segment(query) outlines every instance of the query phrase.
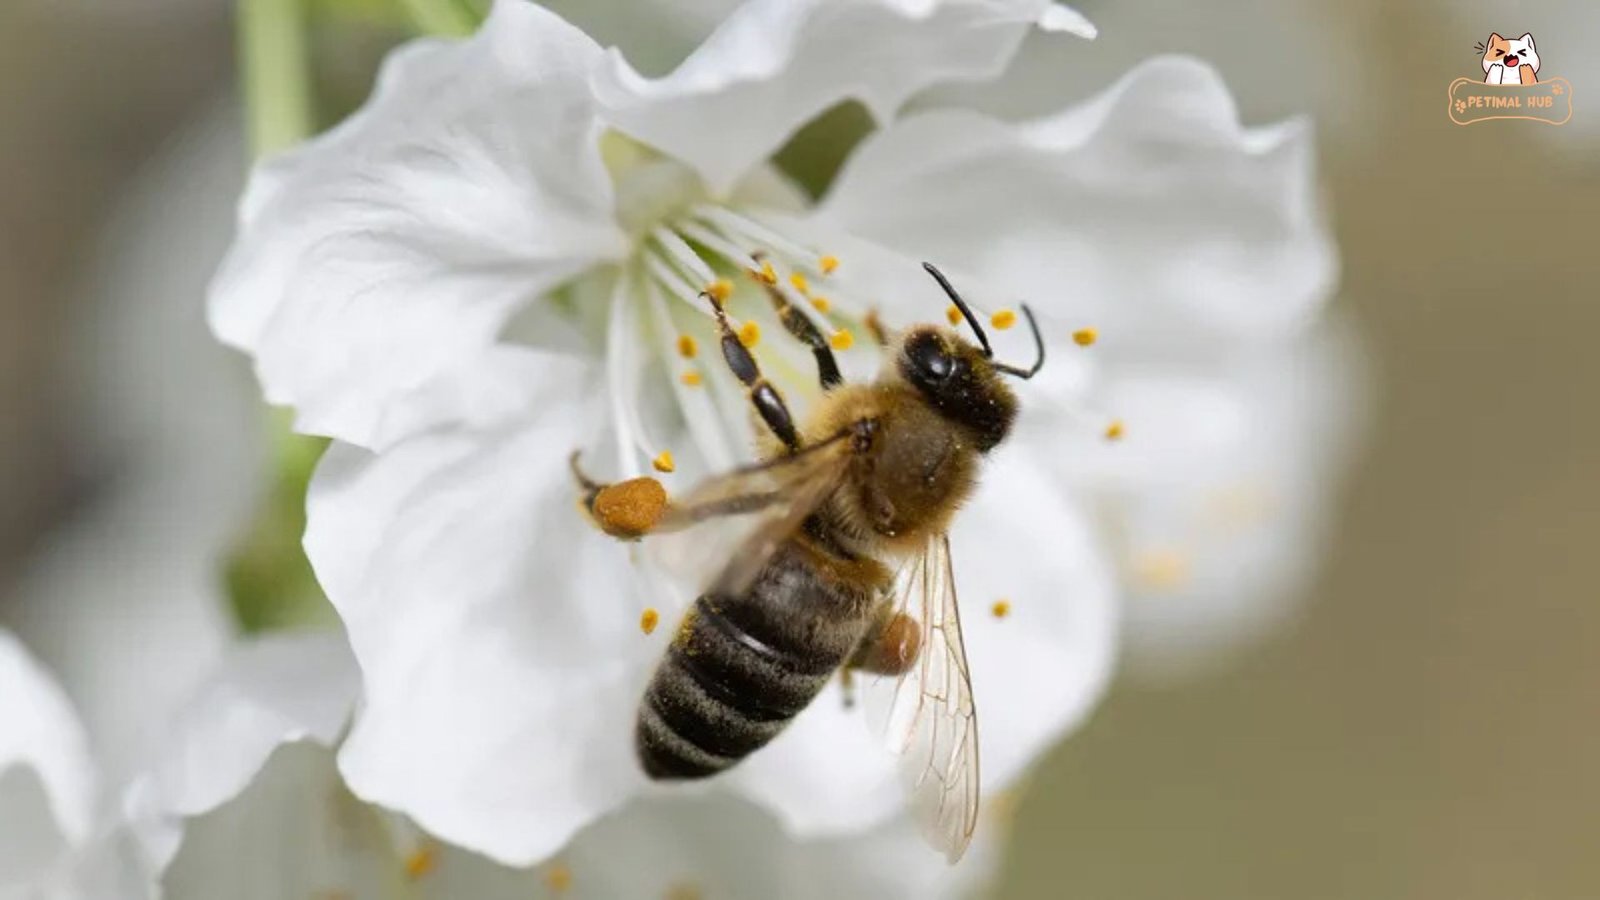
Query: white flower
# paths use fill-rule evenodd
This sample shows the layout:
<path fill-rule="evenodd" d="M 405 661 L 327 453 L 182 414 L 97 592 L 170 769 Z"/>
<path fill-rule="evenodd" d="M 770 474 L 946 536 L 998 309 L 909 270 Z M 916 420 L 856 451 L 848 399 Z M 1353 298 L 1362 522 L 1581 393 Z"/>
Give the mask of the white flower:
<path fill-rule="evenodd" d="M 164 872 L 163 885 L 172 897 L 284 898 L 405 896 L 494 900 L 548 895 L 572 898 L 750 897 L 780 895 L 795 898 L 863 897 L 910 898 L 954 896 L 986 874 L 993 857 L 987 844 L 954 871 L 928 857 L 914 828 L 905 819 L 869 834 L 809 843 L 792 841 L 769 815 L 731 798 L 684 798 L 639 802 L 582 830 L 552 861 L 531 870 L 508 868 L 430 837 L 399 816 L 363 803 L 350 794 L 337 775 L 332 750 L 358 691 L 357 671 L 342 636 L 278 635 L 237 646 L 175 722 L 160 763 L 128 791 L 131 820 L 153 871 Z"/>
<path fill-rule="evenodd" d="M 356 795 L 407 814 L 430 832 L 508 863 L 535 862 L 646 785 L 632 757 L 631 725 L 642 684 L 671 630 L 639 635 L 640 610 L 655 605 L 669 622 L 684 601 L 630 566 L 628 553 L 581 521 L 564 459 L 575 446 L 609 446 L 589 467 L 615 477 L 640 473 L 665 449 L 677 456 L 671 488 L 749 456 L 749 410 L 717 359 L 700 291 L 749 268 L 765 274 L 839 344 L 845 371 L 861 376 L 877 362 L 863 325 L 874 307 L 891 326 L 940 317 L 947 303 L 914 263 L 934 259 L 983 307 L 1032 302 L 1048 335 L 1050 365 L 1023 389 L 1022 432 L 998 451 L 952 537 L 982 727 L 985 786 L 997 790 L 1088 711 L 1110 672 L 1115 616 L 1108 558 L 1066 475 L 1073 455 L 1100 451 L 1108 420 L 1081 409 L 1088 355 L 1068 335 L 1097 325 L 1107 350 L 1178 359 L 1211 334 L 1273 339 L 1312 319 L 1330 273 L 1330 251 L 1314 210 L 1304 129 L 1241 130 L 1213 73 L 1192 63 L 1152 62 L 1089 104 L 1023 124 L 950 109 L 894 119 L 903 101 L 933 81 L 996 75 L 1031 25 L 1086 28 L 1065 9 L 1040 2 L 753 3 L 742 7 L 669 77 L 648 80 L 539 7 L 505 0 L 470 42 L 412 44 L 391 58 L 367 107 L 327 135 L 260 168 L 242 204 L 241 237 L 213 288 L 212 323 L 223 339 L 252 352 L 269 399 L 294 406 L 300 427 L 336 438 L 311 489 L 306 547 L 349 632 L 365 695 L 338 765 Z M 883 821 L 902 805 L 890 766 L 859 720 L 830 690 L 772 744 L 719 780 L 804 836 L 855 830 Z M 812 206 L 765 161 L 799 126 L 844 98 L 860 99 L 879 122 L 822 202 Z M 758 290 L 741 290 L 729 308 L 761 329 L 760 363 L 797 408 L 817 393 L 810 355 L 784 335 Z M 1025 339 L 1001 334 L 1002 354 L 1025 359 Z M 1000 598 L 1011 602 L 1009 618 L 986 614 Z"/>

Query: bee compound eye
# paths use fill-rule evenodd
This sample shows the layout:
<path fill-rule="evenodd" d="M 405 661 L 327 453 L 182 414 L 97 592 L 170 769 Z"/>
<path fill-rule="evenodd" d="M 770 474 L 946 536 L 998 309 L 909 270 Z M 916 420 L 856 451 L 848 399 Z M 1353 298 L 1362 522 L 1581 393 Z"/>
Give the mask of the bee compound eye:
<path fill-rule="evenodd" d="M 932 334 L 924 334 L 913 339 L 906 350 L 907 356 L 919 375 L 930 382 L 942 382 L 950 376 L 954 369 L 954 360 L 937 336 Z"/>

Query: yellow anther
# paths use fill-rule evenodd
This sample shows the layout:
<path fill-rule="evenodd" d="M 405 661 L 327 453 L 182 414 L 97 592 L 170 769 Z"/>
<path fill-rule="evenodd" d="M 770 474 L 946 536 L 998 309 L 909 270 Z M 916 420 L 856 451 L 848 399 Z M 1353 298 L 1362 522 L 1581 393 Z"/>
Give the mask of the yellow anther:
<path fill-rule="evenodd" d="M 572 887 L 573 881 L 573 875 L 570 868 L 565 864 L 558 862 L 550 865 L 546 870 L 543 877 L 544 882 L 549 891 L 556 894 L 564 893 Z"/>
<path fill-rule="evenodd" d="M 1017 316 L 1015 312 L 1007 307 L 994 313 L 991 317 L 991 325 L 998 330 L 1006 330 L 1014 326 L 1017 320 Z"/>
<path fill-rule="evenodd" d="M 694 338 L 689 335 L 680 335 L 677 341 L 677 349 L 680 355 L 685 358 L 692 358 L 696 356 L 697 352 L 697 344 Z"/>
<path fill-rule="evenodd" d="M 434 870 L 437 864 L 437 852 L 433 847 L 423 846 L 412 852 L 404 861 L 404 870 L 405 876 L 408 880 L 415 881 L 424 877 Z"/>
<path fill-rule="evenodd" d="M 990 610 L 996 619 L 1004 619 L 1011 613 L 1011 604 L 1006 598 L 995 601 Z"/>
<path fill-rule="evenodd" d="M 700 371 L 691 369 L 684 372 L 680 375 L 680 380 L 685 386 L 694 387 L 698 386 L 702 384 L 702 377 Z"/>
<path fill-rule="evenodd" d="M 839 267 L 839 259 L 833 255 L 822 255 L 818 261 L 818 267 L 823 274 L 828 275 L 833 273 Z"/>
<path fill-rule="evenodd" d="M 1073 332 L 1072 337 L 1075 343 L 1083 347 L 1087 347 L 1093 345 L 1096 341 L 1098 337 L 1097 329 L 1092 328 L 1084 328 Z"/>
<path fill-rule="evenodd" d="M 645 609 L 641 615 L 639 625 L 642 632 L 646 635 L 651 635 L 658 625 L 660 620 L 660 614 L 655 608 L 651 607 Z"/>
<path fill-rule="evenodd" d="M 831 301 L 827 298 L 821 295 L 810 297 L 810 302 L 814 309 L 823 314 L 827 314 L 831 308 Z"/>
<path fill-rule="evenodd" d="M 833 349 L 841 351 L 848 350 L 853 344 L 853 334 L 847 329 L 841 329 L 830 336 L 829 343 Z"/>
<path fill-rule="evenodd" d="M 959 325 L 963 319 L 963 315 L 959 308 L 952 304 L 946 309 L 946 317 L 948 322 L 953 326 Z"/>
<path fill-rule="evenodd" d="M 805 276 L 799 272 L 795 272 L 790 275 L 789 280 L 792 286 L 803 295 L 808 293 L 809 289 L 809 283 Z"/>
<path fill-rule="evenodd" d="M 778 281 L 776 271 L 770 262 L 762 261 L 760 264 L 760 269 L 754 273 L 757 278 L 769 285 L 776 285 Z"/>
<path fill-rule="evenodd" d="M 1124 424 L 1119 418 L 1109 423 L 1104 433 L 1105 438 L 1109 440 L 1119 440 L 1124 436 L 1125 430 Z"/>
<path fill-rule="evenodd" d="M 1129 573 L 1138 588 L 1151 591 L 1170 591 L 1181 587 L 1188 581 L 1191 561 L 1189 555 L 1181 550 L 1172 548 L 1153 548 L 1141 551 L 1133 555 L 1129 563 Z"/>
<path fill-rule="evenodd" d="M 738 333 L 738 337 L 741 343 L 747 348 L 753 348 L 760 341 L 760 329 L 758 324 L 753 321 L 746 321 L 740 327 Z"/>
<path fill-rule="evenodd" d="M 721 303 L 726 302 L 731 296 L 733 292 L 733 283 L 726 278 L 717 278 L 705 287 L 705 292 Z"/>
<path fill-rule="evenodd" d="M 675 462 L 670 450 L 664 450 L 652 460 L 652 467 L 659 472 L 668 473 L 675 471 Z"/>

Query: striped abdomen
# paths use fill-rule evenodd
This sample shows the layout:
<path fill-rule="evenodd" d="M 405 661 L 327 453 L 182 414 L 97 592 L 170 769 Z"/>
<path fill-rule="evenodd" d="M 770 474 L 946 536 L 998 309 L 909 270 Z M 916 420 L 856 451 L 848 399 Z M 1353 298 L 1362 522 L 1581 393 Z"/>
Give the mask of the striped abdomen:
<path fill-rule="evenodd" d="M 709 593 L 697 598 L 645 692 L 636 727 L 637 752 L 645 772 L 655 779 L 704 778 L 726 769 L 775 737 L 821 690 L 853 650 L 866 628 L 872 599 L 869 589 L 825 577 L 819 571 L 819 550 L 801 538 L 784 544 L 746 590 L 737 595 Z"/>

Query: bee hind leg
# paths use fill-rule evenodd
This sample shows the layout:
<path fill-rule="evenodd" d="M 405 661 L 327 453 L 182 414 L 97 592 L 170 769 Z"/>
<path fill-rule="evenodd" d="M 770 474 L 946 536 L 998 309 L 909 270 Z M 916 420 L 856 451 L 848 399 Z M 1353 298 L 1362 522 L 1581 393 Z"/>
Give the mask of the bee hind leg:
<path fill-rule="evenodd" d="M 669 502 L 665 488 L 653 477 L 640 477 L 608 484 L 595 481 L 584 472 L 579 461 L 579 453 L 575 450 L 568 460 L 571 470 L 581 490 L 580 507 L 597 527 L 606 534 L 624 540 L 637 540 L 652 531 L 668 508 Z"/>

